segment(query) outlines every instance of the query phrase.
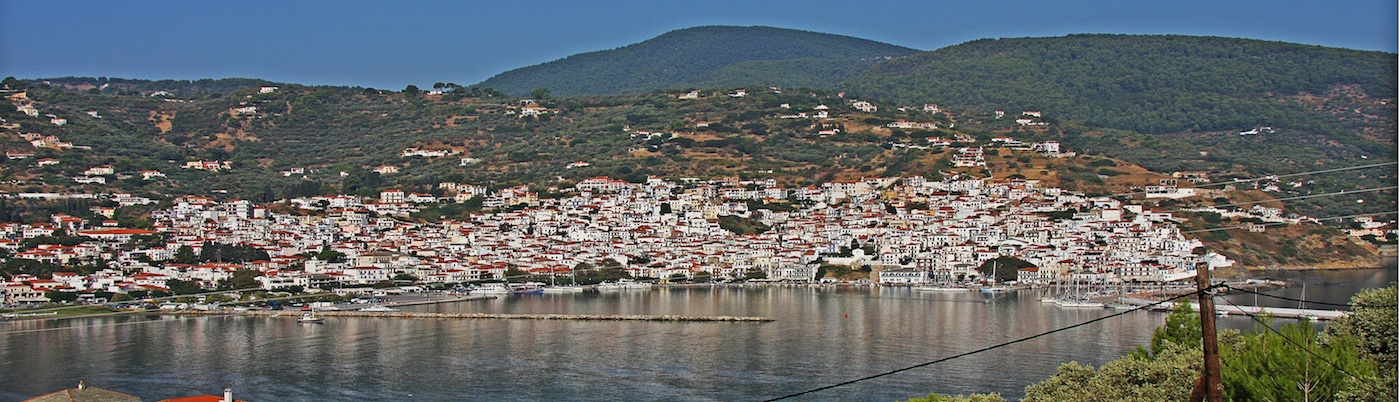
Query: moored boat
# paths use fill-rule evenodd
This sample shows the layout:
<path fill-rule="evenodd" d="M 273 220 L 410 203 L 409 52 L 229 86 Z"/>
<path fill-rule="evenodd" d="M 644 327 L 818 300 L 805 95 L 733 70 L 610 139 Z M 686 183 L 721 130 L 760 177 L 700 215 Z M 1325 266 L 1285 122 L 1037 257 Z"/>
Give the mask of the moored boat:
<path fill-rule="evenodd" d="M 542 289 L 543 293 L 550 294 L 579 293 L 582 293 L 585 289 L 581 286 L 575 285 L 562 285 L 558 286 L 547 286 Z"/>
<path fill-rule="evenodd" d="M 529 282 L 525 283 L 510 284 L 509 289 L 510 293 L 515 294 L 540 294 L 544 292 L 542 283 Z"/>
<path fill-rule="evenodd" d="M 479 285 L 471 290 L 469 294 L 507 294 L 512 290 L 503 283 L 485 283 Z"/>
<path fill-rule="evenodd" d="M 1060 307 L 1071 308 L 1103 308 L 1105 307 L 1104 303 L 1084 298 L 1064 298 L 1055 303 Z"/>
<path fill-rule="evenodd" d="M 309 324 L 324 324 L 324 318 L 315 315 L 314 310 L 303 313 L 297 320 L 298 323 Z"/>
<path fill-rule="evenodd" d="M 968 292 L 970 289 L 963 287 L 940 285 L 928 285 L 926 286 L 914 286 L 910 288 L 915 291 L 926 292 L 944 293 L 961 292 Z"/>
<path fill-rule="evenodd" d="M 596 288 L 600 291 L 631 290 L 641 290 L 650 289 L 652 285 L 647 282 L 640 282 L 630 279 L 623 278 L 616 281 L 599 283 Z"/>

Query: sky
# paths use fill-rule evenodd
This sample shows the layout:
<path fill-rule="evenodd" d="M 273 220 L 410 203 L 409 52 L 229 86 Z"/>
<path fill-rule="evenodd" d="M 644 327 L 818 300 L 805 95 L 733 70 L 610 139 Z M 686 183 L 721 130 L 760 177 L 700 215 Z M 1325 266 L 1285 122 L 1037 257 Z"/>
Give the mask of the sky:
<path fill-rule="evenodd" d="M 471 85 L 504 71 L 559 59 L 573 54 L 622 47 L 677 29 L 706 25 L 761 25 L 853 36 L 927 51 L 981 38 L 1041 37 L 1083 33 L 1174 34 L 1251 38 L 1395 53 L 1399 12 L 1394 0 L 1332 1 L 1135 1 L 1106 0 L 1026 1 L 883 1 L 827 0 L 785 1 L 715 0 L 616 1 L 598 0 L 473 1 L 261 0 L 219 1 L 175 0 L 0 0 L 0 76 L 39 78 L 78 76 L 147 79 L 255 78 L 287 83 L 401 89 L 410 84 L 426 88 L 439 81 Z"/>

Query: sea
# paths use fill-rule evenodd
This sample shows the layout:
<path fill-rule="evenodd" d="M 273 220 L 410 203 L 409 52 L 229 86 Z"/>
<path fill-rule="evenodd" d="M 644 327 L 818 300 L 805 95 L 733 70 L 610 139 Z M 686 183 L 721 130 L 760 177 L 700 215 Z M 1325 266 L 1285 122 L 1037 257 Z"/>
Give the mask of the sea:
<path fill-rule="evenodd" d="M 321 325 L 297 324 L 292 313 L 281 317 L 148 315 L 0 323 L 0 401 L 20 400 L 84 384 L 156 400 L 231 391 L 236 399 L 252 401 L 486 401 L 553 400 L 584 401 L 648 400 L 753 401 L 786 397 L 795 401 L 855 400 L 892 401 L 927 395 L 995 392 L 1013 400 L 1022 397 L 1024 388 L 1053 374 L 1059 365 L 1072 361 L 1097 367 L 1148 343 L 1153 330 L 1164 321 L 1165 313 L 1138 311 L 1067 330 L 1059 330 L 1117 313 L 1106 309 L 1066 309 L 1038 301 L 1042 291 L 1031 290 L 992 295 L 976 293 L 923 293 L 897 287 L 709 286 L 576 294 L 509 295 L 490 300 L 407 307 L 403 311 L 470 313 L 613 314 L 771 317 L 766 323 L 367 318 L 329 317 Z M 1368 270 L 1263 272 L 1255 276 L 1290 281 L 1297 286 L 1265 292 L 1297 300 L 1343 304 L 1360 289 L 1386 286 L 1397 279 L 1394 268 Z M 1299 302 L 1236 293 L 1227 297 L 1234 303 L 1296 307 Z M 1222 327 L 1246 329 L 1254 325 L 1246 316 L 1220 317 Z"/>

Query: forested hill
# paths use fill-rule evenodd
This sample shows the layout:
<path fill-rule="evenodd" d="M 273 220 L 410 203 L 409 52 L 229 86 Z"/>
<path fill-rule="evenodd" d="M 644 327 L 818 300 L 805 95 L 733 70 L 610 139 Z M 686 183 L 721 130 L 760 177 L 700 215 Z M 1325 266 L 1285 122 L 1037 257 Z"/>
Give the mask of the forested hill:
<path fill-rule="evenodd" d="M 769 27 L 705 26 L 672 31 L 646 41 L 615 49 L 579 54 L 555 61 L 508 71 L 482 82 L 479 86 L 497 89 L 509 94 L 523 96 L 538 88 L 545 88 L 555 95 L 627 94 L 691 86 L 740 86 L 762 83 L 780 86 L 824 88 L 858 74 L 882 60 L 914 54 L 917 50 L 847 36 Z"/>
<path fill-rule="evenodd" d="M 1350 97 L 1391 98 L 1395 92 L 1396 55 L 1392 54 L 1246 39 L 1160 35 L 1094 35 L 1045 38 L 983 39 L 881 63 L 842 86 L 862 96 L 904 103 L 936 102 L 961 108 L 971 107 L 1042 110 L 1061 119 L 1146 133 L 1243 130 L 1259 125 L 1283 125 L 1323 132 L 1328 123 L 1306 119 L 1324 105 L 1309 105 L 1303 98 L 1343 92 Z"/>

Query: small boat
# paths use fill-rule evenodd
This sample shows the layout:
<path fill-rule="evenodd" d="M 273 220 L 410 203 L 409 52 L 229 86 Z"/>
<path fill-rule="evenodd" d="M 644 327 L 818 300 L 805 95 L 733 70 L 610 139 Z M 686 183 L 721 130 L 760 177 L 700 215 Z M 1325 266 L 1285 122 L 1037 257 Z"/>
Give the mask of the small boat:
<path fill-rule="evenodd" d="M 604 282 L 597 285 L 597 290 L 602 291 L 629 290 L 643 290 L 651 288 L 651 284 L 646 282 L 639 282 L 629 279 L 624 278 L 613 282 Z"/>
<path fill-rule="evenodd" d="M 368 307 L 360 309 L 359 311 L 366 312 L 395 312 L 399 310 L 381 305 L 373 305 Z"/>
<path fill-rule="evenodd" d="M 302 314 L 297 320 L 298 323 L 309 324 L 324 324 L 324 318 L 315 315 L 314 311 L 310 311 Z"/>
<path fill-rule="evenodd" d="M 1105 307 L 1109 309 L 1120 310 L 1130 310 L 1135 309 L 1141 307 L 1139 306 L 1128 303 L 1118 302 L 1113 303 L 1108 303 Z"/>
<path fill-rule="evenodd" d="M 1067 299 L 1062 299 L 1056 303 L 1058 306 L 1066 308 L 1103 308 L 1105 307 L 1104 303 L 1095 301 L 1085 298 L 1065 298 Z"/>
<path fill-rule="evenodd" d="M 509 285 L 510 293 L 515 294 L 539 294 L 544 293 L 542 283 L 528 282 L 529 283 L 513 284 Z"/>
<path fill-rule="evenodd" d="M 626 279 L 620 279 L 619 281 L 622 285 L 624 289 L 634 289 L 647 290 L 652 288 L 652 283 L 648 282 L 640 282 L 632 280 Z"/>
<path fill-rule="evenodd" d="M 949 286 L 943 285 L 930 285 L 926 286 L 914 286 L 910 288 L 915 291 L 925 292 L 946 293 L 950 293 L 955 292 L 964 293 L 969 291 L 969 289 L 964 287 Z"/>
<path fill-rule="evenodd" d="M 1011 289 L 1006 286 L 997 286 L 997 278 L 998 264 L 993 261 L 993 271 L 989 282 L 990 286 L 983 287 L 980 289 L 981 293 L 1001 293 L 1010 291 Z"/>
<path fill-rule="evenodd" d="M 574 285 L 561 285 L 557 286 L 547 286 L 542 289 L 543 293 L 550 294 L 581 293 L 585 290 L 582 286 Z"/>
<path fill-rule="evenodd" d="M 509 294 L 512 290 L 503 283 L 486 283 L 478 286 L 470 291 L 470 294 Z"/>
<path fill-rule="evenodd" d="M 570 285 L 557 285 L 556 278 L 551 276 L 550 281 L 550 285 L 543 287 L 543 293 L 550 294 L 583 293 L 584 289 L 581 285 L 576 285 L 576 276 L 571 275 L 574 284 Z"/>

